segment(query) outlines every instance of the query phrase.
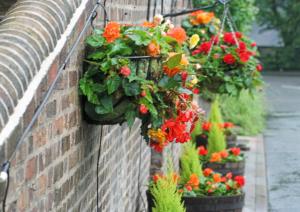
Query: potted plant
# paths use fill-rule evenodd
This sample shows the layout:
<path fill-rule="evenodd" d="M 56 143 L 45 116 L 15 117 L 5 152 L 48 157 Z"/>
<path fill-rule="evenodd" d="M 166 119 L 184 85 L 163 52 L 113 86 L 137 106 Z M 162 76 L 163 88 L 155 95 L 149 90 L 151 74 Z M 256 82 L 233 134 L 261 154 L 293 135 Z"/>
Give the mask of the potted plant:
<path fill-rule="evenodd" d="M 192 102 L 192 96 L 197 90 L 198 81 L 193 68 L 184 52 L 187 37 L 185 31 L 180 27 L 176 27 L 168 21 L 163 22 L 159 16 L 152 22 L 146 22 L 141 25 L 121 25 L 115 22 L 109 22 L 103 30 L 96 29 L 93 34 L 87 38 L 88 54 L 85 60 L 87 64 L 84 74 L 80 81 L 80 89 L 83 96 L 85 118 L 92 124 L 120 124 L 126 121 L 131 127 L 136 117 L 142 121 L 141 130 L 142 134 L 152 147 L 158 151 L 162 151 L 165 145 L 172 141 L 183 143 L 189 140 L 190 127 L 198 118 L 197 109 Z"/>
<path fill-rule="evenodd" d="M 148 204 L 148 211 L 151 212 L 164 212 L 168 211 L 177 212 L 184 212 L 186 211 L 182 202 L 182 194 L 179 192 L 177 187 L 178 183 L 179 177 L 173 170 L 169 164 L 168 170 L 166 175 L 154 175 L 153 179 L 150 183 L 149 190 L 146 192 L 147 196 Z"/>
<path fill-rule="evenodd" d="M 191 142 L 184 144 L 184 150 L 180 159 L 181 164 L 180 177 L 178 188 L 183 195 L 184 204 L 188 212 L 215 211 L 242 211 L 244 203 L 244 195 L 242 188 L 244 185 L 245 181 L 244 177 L 240 176 L 233 177 L 232 173 L 226 173 L 223 177 L 220 173 L 215 173 L 211 168 L 207 168 L 202 172 L 201 163 L 197 163 L 197 151 Z"/>
<path fill-rule="evenodd" d="M 244 156 L 240 153 L 240 149 L 235 147 L 227 149 L 227 144 L 225 139 L 224 126 L 219 124 L 222 120 L 221 114 L 219 106 L 218 99 L 216 99 L 212 106 L 210 117 L 210 124 L 208 136 L 208 143 L 207 150 L 205 146 L 200 146 L 199 149 L 200 160 L 203 164 L 204 167 L 208 167 L 213 169 L 218 172 L 225 174 L 231 171 L 235 175 L 243 175 L 245 167 L 245 160 Z"/>

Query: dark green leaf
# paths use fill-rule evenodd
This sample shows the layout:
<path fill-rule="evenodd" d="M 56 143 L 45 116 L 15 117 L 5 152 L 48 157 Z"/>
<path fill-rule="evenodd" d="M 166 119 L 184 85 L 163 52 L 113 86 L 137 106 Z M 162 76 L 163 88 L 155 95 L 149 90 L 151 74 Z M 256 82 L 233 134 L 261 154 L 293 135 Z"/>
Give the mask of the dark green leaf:
<path fill-rule="evenodd" d="M 86 43 L 89 45 L 93 47 L 101 47 L 104 43 L 105 42 L 105 38 L 100 35 L 93 35 L 89 36 L 86 40 Z"/>
<path fill-rule="evenodd" d="M 106 82 L 107 84 L 108 94 L 112 94 L 114 92 L 118 89 L 121 83 L 121 79 L 118 75 L 114 75 L 116 76 L 113 76 L 109 78 L 108 79 Z"/>
<path fill-rule="evenodd" d="M 135 82 L 130 82 L 126 79 L 124 79 L 122 83 L 123 88 L 126 95 L 129 96 L 135 96 L 139 95 L 141 91 L 139 83 Z"/>
<path fill-rule="evenodd" d="M 129 110 L 125 113 L 125 117 L 127 121 L 129 127 L 133 127 L 132 126 L 135 120 L 136 115 L 136 111 L 135 111 L 131 109 Z"/>

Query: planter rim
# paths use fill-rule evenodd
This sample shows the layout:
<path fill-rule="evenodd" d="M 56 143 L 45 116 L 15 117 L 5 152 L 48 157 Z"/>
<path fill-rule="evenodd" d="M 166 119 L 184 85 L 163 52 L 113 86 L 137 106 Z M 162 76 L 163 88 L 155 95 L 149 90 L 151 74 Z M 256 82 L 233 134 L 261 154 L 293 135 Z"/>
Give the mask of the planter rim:
<path fill-rule="evenodd" d="M 194 197 L 190 197 L 182 196 L 183 199 L 219 199 L 228 198 L 241 197 L 245 196 L 245 192 L 243 191 L 242 190 L 241 194 L 232 195 L 224 196 L 204 196 Z"/>

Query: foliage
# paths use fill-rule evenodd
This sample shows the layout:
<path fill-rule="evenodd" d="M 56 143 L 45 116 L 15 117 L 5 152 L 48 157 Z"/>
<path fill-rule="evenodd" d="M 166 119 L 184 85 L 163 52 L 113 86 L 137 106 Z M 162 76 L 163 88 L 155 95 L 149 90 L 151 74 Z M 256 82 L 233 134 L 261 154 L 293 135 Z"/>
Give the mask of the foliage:
<path fill-rule="evenodd" d="M 202 167 L 200 161 L 199 163 L 199 158 L 198 153 L 195 146 L 192 142 L 189 142 L 185 143 L 183 148 L 183 152 L 180 158 L 181 170 L 180 182 L 184 184 L 184 183 L 188 182 L 190 175 L 194 173 L 195 174 L 198 176 L 202 176 Z"/>
<path fill-rule="evenodd" d="M 198 111 L 191 103 L 193 91 L 196 87 L 197 83 L 193 67 L 189 64 L 189 60 L 185 54 L 186 44 L 186 32 L 180 27 L 175 27 L 169 22 L 162 23 L 162 19 L 158 17 L 155 22 L 151 23 L 147 22 L 141 25 L 121 25 L 115 22 L 109 22 L 103 30 L 96 29 L 92 35 L 87 38 L 88 52 L 86 59 L 87 67 L 83 76 L 80 81 L 80 89 L 82 94 L 86 97 L 93 115 L 101 118 L 106 117 L 123 117 L 120 122 L 125 118 L 130 128 L 133 125 L 135 118 L 141 119 L 142 123 L 141 131 L 143 136 L 155 150 L 160 151 L 170 142 L 178 142 L 183 143 L 189 141 L 189 133 L 187 125 L 192 123 L 198 119 Z M 151 62 L 140 60 L 137 62 L 127 57 L 132 56 L 147 56 L 156 60 Z M 161 66 L 154 61 L 159 60 L 163 61 Z M 147 74 L 149 62 L 151 70 Z M 126 105 L 121 103 L 126 101 Z M 190 114 L 185 119 L 186 114 Z M 122 108 L 118 108 L 121 104 Z M 172 125 L 175 121 L 176 125 Z"/>
<path fill-rule="evenodd" d="M 226 196 L 237 195 L 242 193 L 242 189 L 245 183 L 245 178 L 242 176 L 237 176 L 233 179 L 231 173 L 229 173 L 225 176 L 221 176 L 221 175 L 208 168 L 203 171 L 203 175 L 199 177 L 195 174 L 191 174 L 189 181 L 185 184 L 179 185 L 179 188 L 185 197 L 192 197 L 215 196 Z"/>
<path fill-rule="evenodd" d="M 232 15 L 233 20 L 236 26 L 239 31 L 247 33 L 247 32 L 251 31 L 251 29 L 255 20 L 256 20 L 256 16 L 258 12 L 258 7 L 257 9 L 255 0 L 242 0 L 244 1 L 238 0 L 231 0 L 230 3 L 230 11 Z M 215 2 L 215 0 L 193 0 L 193 4 L 195 8 L 198 7 L 205 5 L 211 4 Z M 219 6 L 215 8 L 215 12 L 218 17 L 221 17 L 223 13 L 223 8 L 220 4 Z M 265 16 L 265 14 L 262 15 Z"/>
<path fill-rule="evenodd" d="M 169 170 L 168 169 L 168 173 L 164 176 L 160 176 L 158 175 L 154 176 L 154 181 L 150 186 L 150 192 L 152 195 L 154 199 L 154 205 L 155 205 L 152 209 L 153 212 L 164 212 L 168 211 L 177 212 L 184 212 L 186 211 L 183 204 L 181 199 L 182 195 L 179 193 L 177 189 L 178 177 L 173 171 Z"/>
<path fill-rule="evenodd" d="M 261 91 L 257 91 L 252 94 L 245 90 L 243 90 L 238 98 L 223 96 L 220 98 L 221 106 L 221 110 L 225 120 L 233 122 L 236 125 L 240 127 L 239 134 L 244 135 L 255 135 L 263 131 L 265 125 L 266 107 L 264 93 Z"/>
<path fill-rule="evenodd" d="M 213 153 L 220 152 L 226 149 L 226 143 L 225 136 L 222 130 L 216 122 L 212 122 L 211 130 L 210 130 L 208 138 L 208 155 L 210 155 L 210 157 Z"/>
<path fill-rule="evenodd" d="M 278 30 L 281 36 L 286 47 L 299 46 L 300 44 L 300 26 L 299 28 L 300 17 L 299 13 L 300 7 L 300 2 L 297 0 L 282 1 L 266 0 L 257 0 L 256 2 L 259 7 L 259 21 L 261 25 L 265 27 L 265 29 L 273 29 Z"/>
<path fill-rule="evenodd" d="M 227 150 L 223 150 L 219 152 L 215 152 L 210 155 L 208 155 L 208 151 L 204 148 L 206 147 L 201 146 L 200 148 L 199 146 L 199 151 L 198 153 L 200 157 L 200 159 L 203 163 L 207 162 L 216 163 L 237 162 L 244 160 L 244 154 L 243 156 L 240 152 L 240 148 L 234 147 Z"/>
<path fill-rule="evenodd" d="M 218 97 L 216 98 L 215 99 L 211 105 L 211 108 L 209 116 L 209 121 L 212 123 L 223 123 L 223 119 L 220 108 L 219 99 Z"/>
<path fill-rule="evenodd" d="M 251 40 L 244 35 L 238 32 L 226 32 L 219 37 L 213 35 L 209 40 L 203 41 L 191 52 L 193 56 L 192 61 L 201 65 L 197 72 L 199 77 L 199 84 L 202 88 L 203 92 L 209 92 L 217 94 L 228 94 L 236 97 L 242 89 L 248 89 L 253 90 L 258 86 L 262 84 L 262 81 L 260 72 L 262 68 L 257 58 L 258 54 L 257 50 L 256 43 Z"/>

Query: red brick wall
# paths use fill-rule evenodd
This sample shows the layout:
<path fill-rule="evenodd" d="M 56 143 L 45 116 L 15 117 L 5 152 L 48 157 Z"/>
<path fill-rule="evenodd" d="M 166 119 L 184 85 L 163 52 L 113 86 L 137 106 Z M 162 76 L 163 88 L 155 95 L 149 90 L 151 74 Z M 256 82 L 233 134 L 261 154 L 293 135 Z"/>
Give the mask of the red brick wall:
<path fill-rule="evenodd" d="M 11 182 L 7 204 L 8 211 L 96 211 L 96 171 L 97 153 L 99 146 L 101 128 L 103 132 L 102 150 L 99 175 L 100 183 L 100 204 L 103 211 L 129 212 L 144 208 L 145 197 L 144 195 L 150 174 L 150 168 L 158 170 L 164 166 L 166 155 L 153 154 L 151 165 L 151 150 L 141 138 L 139 130 L 139 122 L 136 122 L 131 132 L 125 124 L 121 126 L 95 126 L 87 124 L 83 119 L 78 91 L 78 81 L 82 73 L 82 60 L 84 53 L 84 44 L 82 40 L 67 66 L 54 92 L 51 96 L 45 109 L 39 117 L 37 122 L 29 135 L 13 159 L 11 170 Z M 61 65 L 79 33 L 94 1 L 90 1 L 88 8 L 82 16 L 70 38 L 65 46 L 50 68 L 47 76 L 40 85 L 35 97 L 27 110 L 19 129 L 15 131 L 7 145 L 7 151 L 4 155 L 9 155 L 14 149 L 15 139 L 20 133 L 21 129 L 29 123 L 36 108 L 41 102 L 43 94 L 49 87 L 57 73 L 57 69 Z M 107 2 L 109 16 L 112 20 L 130 23 L 139 23 L 146 19 L 148 0 L 111 0 Z M 172 156 L 178 170 L 178 158 L 180 150 L 179 146 L 173 144 L 168 150 Z M 165 0 L 166 6 L 164 11 L 169 11 L 170 1 Z M 99 21 L 103 13 L 99 10 Z M 184 0 L 180 0 L 178 5 L 183 4 Z M 150 17 L 154 14 L 152 6 Z M 160 9 L 159 3 L 156 9 Z M 143 194 L 141 198 L 139 191 Z M 139 166 L 141 161 L 141 170 Z"/>

